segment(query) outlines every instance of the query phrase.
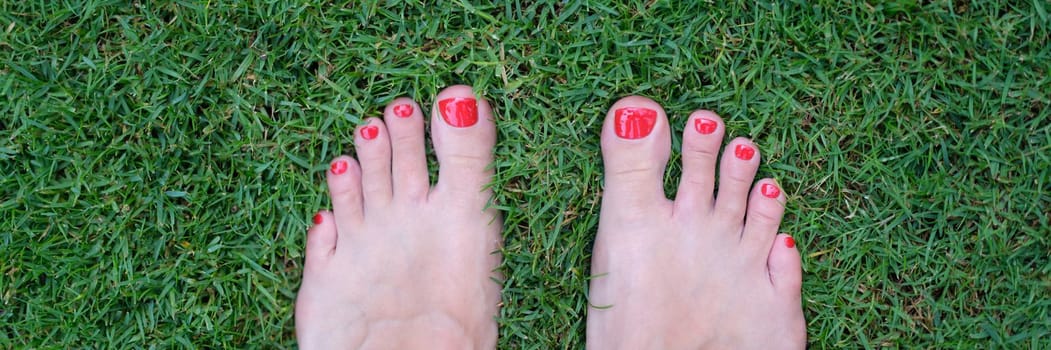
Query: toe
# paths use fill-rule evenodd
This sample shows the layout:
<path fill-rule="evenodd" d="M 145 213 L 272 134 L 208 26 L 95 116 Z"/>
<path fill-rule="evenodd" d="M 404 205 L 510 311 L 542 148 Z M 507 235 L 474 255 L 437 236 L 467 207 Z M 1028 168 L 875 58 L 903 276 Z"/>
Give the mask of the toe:
<path fill-rule="evenodd" d="M 337 239 L 337 232 L 333 214 L 328 211 L 320 211 L 314 215 L 312 219 L 314 224 L 308 231 L 306 245 L 306 270 L 312 270 L 317 269 L 325 263 L 335 250 Z"/>
<path fill-rule="evenodd" d="M 458 85 L 447 88 L 438 94 L 435 104 L 432 109 L 431 126 L 432 139 L 439 164 L 439 178 L 435 190 L 440 193 L 449 192 L 482 194 L 485 187 L 490 181 L 493 173 L 490 168 L 493 158 L 493 149 L 496 137 L 495 122 L 491 107 L 486 100 L 475 96 L 470 86 Z"/>
<path fill-rule="evenodd" d="M 357 157 L 360 161 L 362 177 L 362 191 L 366 208 L 376 206 L 385 206 L 390 200 L 392 195 L 391 172 L 391 150 L 388 132 L 383 122 L 375 118 L 369 118 L 364 125 L 357 128 L 355 135 L 355 142 L 357 153 Z"/>
<path fill-rule="evenodd" d="M 389 133 L 389 137 L 392 151 L 392 170 L 393 192 L 394 198 L 403 198 L 411 200 L 419 200 L 425 198 L 429 186 L 425 151 L 424 130 L 424 124 L 420 108 L 412 99 L 402 97 L 394 100 L 386 108 L 384 114 L 384 121 Z"/>
<path fill-rule="evenodd" d="M 631 208 L 648 208 L 661 201 L 666 201 L 663 189 L 663 173 L 670 155 L 670 134 L 666 114 L 660 105 L 648 98 L 637 96 L 629 96 L 618 101 L 611 107 L 606 116 L 601 138 L 605 175 L 604 202 L 616 202 Z"/>
<path fill-rule="evenodd" d="M 748 195 L 760 161 L 760 155 L 756 146 L 746 138 L 738 137 L 731 141 L 724 151 L 720 161 L 718 194 L 716 195 L 715 216 L 737 222 L 742 222 L 744 217 Z"/>
<path fill-rule="evenodd" d="M 328 185 L 335 217 L 339 218 L 338 226 L 342 226 L 344 222 L 349 227 L 355 227 L 363 221 L 363 206 L 361 182 L 361 170 L 357 162 L 352 158 L 345 156 L 340 156 L 332 161 L 328 173 Z"/>
<path fill-rule="evenodd" d="M 715 172 L 718 155 L 725 129 L 721 118 L 713 112 L 705 110 L 700 110 L 692 113 L 684 130 L 682 150 L 683 173 L 676 198 L 676 208 L 684 213 L 708 212 L 713 207 L 715 179 Z"/>
<path fill-rule="evenodd" d="M 791 236 L 786 234 L 779 234 L 776 237 L 770 251 L 767 263 L 771 281 L 776 289 L 793 297 L 798 298 L 801 291 L 802 276 L 800 255 L 796 247 L 795 239 Z"/>
<path fill-rule="evenodd" d="M 767 178 L 757 181 L 749 197 L 741 241 L 753 251 L 758 256 L 765 256 L 777 233 L 783 216 L 785 205 L 785 197 L 776 181 L 772 179 Z"/>

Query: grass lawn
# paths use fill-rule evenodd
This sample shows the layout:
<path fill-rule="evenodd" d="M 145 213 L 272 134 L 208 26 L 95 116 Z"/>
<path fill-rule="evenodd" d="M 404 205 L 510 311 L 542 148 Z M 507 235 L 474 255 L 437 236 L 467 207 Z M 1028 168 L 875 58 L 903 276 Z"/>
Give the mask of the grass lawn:
<path fill-rule="evenodd" d="M 598 139 L 604 111 L 618 97 L 641 93 L 663 103 L 678 131 L 693 108 L 712 108 L 726 118 L 730 136 L 751 135 L 764 153 L 760 175 L 779 178 L 790 200 L 782 230 L 795 235 L 803 255 L 804 305 L 811 348 L 1050 348 L 1051 344 L 1051 40 L 1051 6 L 1046 1 L 893 3 L 733 4 L 651 1 L 614 5 L 568 1 L 512 1 L 504 5 L 444 3 L 262 0 L 167 1 L 31 0 L 0 3 L 0 348 L 140 347 L 293 348 L 293 302 L 301 277 L 305 231 L 314 212 L 329 205 L 323 180 L 328 159 L 352 150 L 352 128 L 397 96 L 414 96 L 426 104 L 442 86 L 470 83 L 497 108 L 499 135 L 494 188 L 506 222 L 500 348 L 583 348 L 590 249 L 597 226 L 603 174 Z M 674 151 L 666 187 L 672 194 L 681 171 Z"/>

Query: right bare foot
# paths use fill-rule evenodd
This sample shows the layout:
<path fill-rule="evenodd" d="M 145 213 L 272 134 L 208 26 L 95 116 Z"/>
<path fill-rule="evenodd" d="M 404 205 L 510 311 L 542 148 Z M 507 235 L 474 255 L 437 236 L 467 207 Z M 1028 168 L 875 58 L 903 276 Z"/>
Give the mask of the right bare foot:
<path fill-rule="evenodd" d="M 334 211 L 319 211 L 308 234 L 303 282 L 297 296 L 295 316 L 297 338 L 302 349 L 494 349 L 497 332 L 496 319 L 501 287 L 493 273 L 500 261 L 498 253 L 501 225 L 499 214 L 487 205 L 493 192 L 485 188 L 492 176 L 490 166 L 496 135 L 491 108 L 485 100 L 475 98 L 470 86 L 453 86 L 441 92 L 432 108 L 431 135 L 440 167 L 438 183 L 430 189 L 424 145 L 424 120 L 418 104 L 407 98 L 396 99 L 384 111 L 385 122 L 374 118 L 356 130 L 356 148 L 361 164 L 346 155 L 333 160 L 327 178 Z"/>
<path fill-rule="evenodd" d="M 801 271 L 799 254 L 790 235 L 777 234 L 786 199 L 773 179 L 761 179 L 752 186 L 760 158 L 757 148 L 747 138 L 732 139 L 720 159 L 719 152 L 725 128 L 721 118 L 709 111 L 693 112 L 683 136 L 683 175 L 675 202 L 664 197 L 662 177 L 669 157 L 670 139 L 668 121 L 662 107 L 650 99 L 634 96 L 619 100 L 608 112 L 602 134 L 605 181 L 599 230 L 593 252 L 587 331 L 588 349 L 757 349 L 804 348 L 806 336 L 801 303 Z M 720 162 L 718 198 L 714 198 L 716 162 Z"/>

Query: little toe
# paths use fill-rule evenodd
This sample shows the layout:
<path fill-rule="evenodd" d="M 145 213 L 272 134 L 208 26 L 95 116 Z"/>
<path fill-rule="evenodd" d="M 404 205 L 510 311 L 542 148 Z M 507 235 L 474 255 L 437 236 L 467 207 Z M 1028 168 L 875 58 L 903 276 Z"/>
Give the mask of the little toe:
<path fill-rule="evenodd" d="M 363 203 L 361 182 L 362 178 L 360 166 L 354 159 L 346 156 L 340 156 L 332 161 L 327 175 L 327 180 L 333 208 L 333 212 L 338 221 L 345 222 L 353 227 L 362 222 L 363 218 Z M 338 222 L 336 226 L 341 226 Z"/>
<path fill-rule="evenodd" d="M 663 174 L 670 155 L 670 133 L 665 112 L 659 104 L 648 98 L 637 96 L 629 96 L 616 101 L 608 111 L 602 131 L 601 142 L 605 173 L 604 178 L 605 184 L 603 198 L 603 202 L 617 203 L 628 208 L 649 208 L 655 203 L 667 201 L 663 188 Z"/>
<path fill-rule="evenodd" d="M 743 222 L 748 197 L 748 193 L 754 179 L 760 160 L 758 149 L 748 138 L 738 137 L 731 141 L 724 151 L 720 161 L 718 192 L 716 196 L 715 205 L 716 216 L 729 221 Z"/>
<path fill-rule="evenodd" d="M 326 263 L 335 250 L 337 241 L 337 232 L 333 214 L 328 211 L 321 211 L 312 216 L 313 226 L 308 230 L 306 244 L 305 270 L 312 271 L 321 267 Z"/>
<path fill-rule="evenodd" d="M 391 168 L 391 150 L 388 132 L 383 122 L 376 118 L 369 118 L 363 126 L 357 127 L 355 141 L 357 156 L 361 164 L 362 184 L 362 190 L 366 211 L 370 207 L 387 205 L 392 197 Z"/>
<path fill-rule="evenodd" d="M 706 213 L 711 210 L 714 204 L 715 170 L 725 128 L 722 119 L 713 112 L 705 110 L 698 110 L 691 114 L 683 133 L 682 156 L 683 165 L 682 176 L 675 201 L 677 210 L 694 215 L 698 211 Z"/>
<path fill-rule="evenodd" d="M 772 179 L 766 178 L 756 182 L 748 201 L 744 227 L 741 240 L 752 251 L 758 256 L 765 256 L 777 233 L 785 210 L 785 197 L 776 181 Z"/>
<path fill-rule="evenodd" d="M 774 243 L 770 249 L 769 255 L 767 263 L 771 281 L 776 289 L 796 299 L 800 297 L 802 280 L 801 261 L 800 253 L 796 247 L 796 242 L 792 236 L 785 234 L 779 234 L 774 238 Z"/>
<path fill-rule="evenodd" d="M 423 117 L 419 107 L 412 99 L 402 97 L 394 100 L 386 108 L 384 114 L 384 121 L 389 133 L 389 137 L 392 151 L 392 170 L 393 192 L 394 198 L 405 198 L 411 200 L 425 199 L 429 184 L 426 160 Z"/>
<path fill-rule="evenodd" d="M 470 86 L 457 85 L 446 88 L 438 94 L 432 111 L 431 124 L 432 141 L 439 164 L 438 182 L 435 188 L 436 193 L 448 191 L 459 193 L 470 193 L 483 195 L 485 186 L 490 182 L 493 172 L 490 168 L 493 158 L 493 150 L 496 138 L 495 121 L 491 107 L 486 100 L 476 97 Z M 488 195 L 481 196 L 488 200 Z"/>

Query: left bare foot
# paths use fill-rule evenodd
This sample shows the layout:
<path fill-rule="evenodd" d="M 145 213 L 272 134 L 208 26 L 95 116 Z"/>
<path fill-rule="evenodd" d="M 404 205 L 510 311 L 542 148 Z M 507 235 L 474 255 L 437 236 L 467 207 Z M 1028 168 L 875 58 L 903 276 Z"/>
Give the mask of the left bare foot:
<path fill-rule="evenodd" d="M 423 115 L 418 105 L 408 98 L 398 98 L 385 109 L 384 120 L 372 119 L 357 129 L 355 142 L 360 165 L 352 158 L 344 156 L 334 159 L 327 177 L 334 211 L 319 211 L 308 234 L 304 278 L 296 302 L 296 334 L 303 349 L 491 349 L 495 347 L 497 332 L 496 317 L 500 300 L 500 284 L 495 281 L 501 228 L 500 214 L 487 206 L 493 192 L 485 188 L 493 176 L 489 168 L 496 136 L 492 111 L 487 101 L 475 97 L 469 86 L 452 86 L 439 93 L 431 115 L 432 138 L 440 167 L 438 182 L 433 188 L 429 186 L 425 152 Z"/>

